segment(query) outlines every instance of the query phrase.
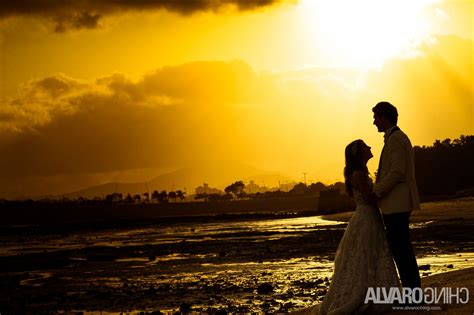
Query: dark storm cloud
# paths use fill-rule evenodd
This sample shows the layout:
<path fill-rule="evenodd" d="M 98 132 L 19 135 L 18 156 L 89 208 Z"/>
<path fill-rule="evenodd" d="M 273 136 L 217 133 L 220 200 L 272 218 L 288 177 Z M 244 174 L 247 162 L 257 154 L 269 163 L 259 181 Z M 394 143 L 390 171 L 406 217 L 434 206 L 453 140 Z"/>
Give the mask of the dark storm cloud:
<path fill-rule="evenodd" d="M 135 0 L 85 0 L 81 1 L 73 0 L 19 0 L 15 1 L 2 1 L 0 8 L 0 18 L 23 16 L 37 17 L 54 21 L 56 32 L 63 32 L 68 30 L 81 29 L 92 29 L 98 27 L 102 17 L 123 12 L 138 11 L 165 10 L 185 15 L 187 15 L 202 11 L 215 11 L 228 6 L 233 6 L 242 11 L 255 9 L 272 5 L 284 1 L 282 0 Z"/>
<path fill-rule="evenodd" d="M 120 74 L 115 74 L 90 82 L 82 82 L 62 74 L 27 82 L 18 98 L 0 101 L 0 172 L 5 179 L 32 176 L 45 176 L 102 172 L 187 163 L 201 155 L 204 159 L 213 154 L 219 156 L 232 151 L 227 142 L 216 142 L 215 138 L 227 133 L 228 141 L 236 141 L 233 127 L 236 123 L 227 111 L 229 104 L 241 99 L 236 90 L 246 96 L 252 88 L 257 76 L 247 64 L 238 61 L 230 62 L 197 62 L 160 69 L 135 82 Z M 202 82 L 199 86 L 183 78 L 198 79 Z M 210 120 L 210 116 L 220 118 Z"/>

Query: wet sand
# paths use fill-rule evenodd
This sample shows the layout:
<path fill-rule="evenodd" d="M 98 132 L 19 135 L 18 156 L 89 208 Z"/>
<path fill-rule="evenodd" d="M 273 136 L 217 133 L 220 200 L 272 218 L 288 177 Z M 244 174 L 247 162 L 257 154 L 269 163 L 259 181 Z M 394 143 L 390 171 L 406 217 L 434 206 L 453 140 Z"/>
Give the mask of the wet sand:
<path fill-rule="evenodd" d="M 244 219 L 239 222 L 238 217 L 232 217 L 230 221 L 221 220 L 205 223 L 186 222 L 177 226 L 143 226 L 131 228 L 81 229 L 73 231 L 61 230 L 52 233 L 31 229 L 23 229 L 21 233 L 9 233 L 2 235 L 0 263 L 0 313 L 5 314 L 43 314 L 79 311 L 135 312 L 144 311 L 150 312 L 197 311 L 212 313 L 234 312 L 286 312 L 292 309 L 311 305 L 321 300 L 330 281 L 335 251 L 351 213 L 324 216 L 325 222 L 317 217 L 298 218 L 276 217 L 254 220 Z M 414 212 L 412 230 L 415 249 L 423 277 L 423 285 L 438 281 L 454 286 L 463 281 L 472 281 L 474 256 L 474 197 L 456 200 L 422 204 L 423 211 Z"/>
<path fill-rule="evenodd" d="M 414 242 L 421 274 L 425 276 L 422 280 L 422 288 L 431 287 L 436 288 L 451 287 L 468 288 L 471 296 L 469 304 L 448 304 L 440 305 L 441 310 L 430 310 L 436 314 L 473 314 L 474 310 L 474 260 L 470 254 L 466 255 L 465 248 L 470 247 L 467 251 L 473 252 L 472 247 L 474 231 L 474 197 L 453 200 L 423 203 L 421 209 L 413 212 L 411 218 L 412 225 L 430 223 L 425 231 L 417 230 L 412 230 L 412 238 Z M 453 246 L 451 250 L 456 255 L 427 255 L 425 250 L 420 252 L 420 246 L 434 245 L 439 242 L 447 242 L 458 243 L 457 247 Z M 328 220 L 349 222 L 352 212 L 322 216 Z M 414 314 L 414 311 L 398 311 L 389 314 Z M 433 267 L 439 267 L 438 272 L 430 276 Z M 461 266 L 459 271 L 448 271 L 456 266 Z M 471 231 L 456 227 L 470 227 Z M 447 235 L 444 239 L 438 236 Z"/>
<path fill-rule="evenodd" d="M 470 301 L 466 304 L 458 303 L 460 304 L 441 304 L 437 305 L 441 309 L 431 310 L 429 312 L 437 315 L 452 314 L 472 314 L 474 311 L 474 303 L 473 299 L 474 287 L 474 267 L 471 268 L 448 272 L 443 273 L 423 278 L 422 279 L 422 288 L 430 287 L 439 289 L 449 287 L 453 288 L 457 287 L 462 288 L 467 288 L 470 293 Z M 401 314 L 414 314 L 414 311 L 398 311 L 390 313 L 390 315 Z M 423 313 L 428 313 L 428 311 L 424 311 Z"/>
<path fill-rule="evenodd" d="M 434 221 L 442 221 L 440 222 L 462 220 L 470 221 L 474 220 L 474 197 L 466 197 L 468 198 L 453 199 L 453 200 L 422 203 L 420 210 L 413 211 L 410 220 L 413 223 L 418 223 Z M 337 214 L 323 215 L 324 219 L 337 221 L 348 222 L 353 212 L 346 212 Z"/>

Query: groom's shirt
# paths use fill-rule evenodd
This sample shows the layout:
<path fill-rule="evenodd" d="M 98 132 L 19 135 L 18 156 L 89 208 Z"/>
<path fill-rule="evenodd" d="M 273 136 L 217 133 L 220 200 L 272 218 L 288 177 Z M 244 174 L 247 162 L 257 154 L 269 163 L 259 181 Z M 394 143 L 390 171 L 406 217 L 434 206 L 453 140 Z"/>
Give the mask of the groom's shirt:
<path fill-rule="evenodd" d="M 390 134 L 391 134 L 392 130 L 396 128 L 397 127 L 396 125 L 394 126 L 389 128 L 384 131 L 384 143 L 386 143 Z"/>
<path fill-rule="evenodd" d="M 379 165 L 377 171 L 376 179 L 376 183 L 378 183 L 380 180 L 380 176 L 381 168 L 382 158 L 385 148 L 388 139 L 392 133 L 400 129 L 399 128 L 399 127 L 395 125 L 389 128 L 384 131 L 384 147 L 382 151 L 380 160 L 379 161 Z"/>

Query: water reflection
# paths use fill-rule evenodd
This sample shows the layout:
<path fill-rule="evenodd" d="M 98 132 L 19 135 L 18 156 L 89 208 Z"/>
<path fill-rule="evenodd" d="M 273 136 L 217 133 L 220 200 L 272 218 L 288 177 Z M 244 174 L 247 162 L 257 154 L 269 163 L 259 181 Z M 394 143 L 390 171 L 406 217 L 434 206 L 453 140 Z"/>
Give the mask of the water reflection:
<path fill-rule="evenodd" d="M 474 266 L 474 252 L 462 252 L 464 253 L 443 254 L 431 255 L 419 258 L 417 260 L 420 267 L 420 272 L 423 276 L 427 276 L 431 275 L 445 272 L 450 271 L 454 269 L 457 270 L 469 268 Z"/>
<path fill-rule="evenodd" d="M 17 237 L 11 240 L 5 239 L 0 245 L 0 256 L 16 255 L 23 253 L 46 252 L 69 249 L 79 249 L 87 247 L 99 246 L 118 247 L 144 245 L 142 244 L 154 245 L 175 243 L 183 241 L 200 242 L 223 238 L 230 240 L 247 239 L 256 241 L 260 238 L 272 237 L 270 233 L 276 233 L 274 239 L 293 236 L 303 232 L 309 232 L 317 228 L 343 226 L 347 224 L 343 222 L 325 220 L 320 216 L 290 218 L 271 220 L 264 220 L 192 224 L 190 223 L 167 226 L 154 226 L 142 228 L 125 229 L 74 233 L 66 236 L 60 235 L 37 236 L 24 242 L 18 242 Z"/>
<path fill-rule="evenodd" d="M 11 238 L 2 241 L 0 248 L 5 261 L 20 253 L 41 253 L 41 255 L 21 256 L 26 260 L 33 256 L 43 265 L 41 269 L 36 262 L 18 261 L 29 269 L 19 269 L 15 276 L 21 277 L 20 288 L 48 291 L 51 296 L 63 295 L 61 301 L 70 303 L 72 309 L 83 309 L 76 307 L 76 301 L 81 301 L 92 309 L 133 309 L 129 305 L 143 305 L 143 309 L 128 314 L 135 314 L 142 311 L 175 311 L 184 303 L 192 303 L 193 309 L 226 308 L 230 305 L 237 305 L 233 312 L 266 312 L 271 313 L 296 307 L 309 306 L 321 300 L 329 284 L 333 269 L 334 254 L 347 223 L 330 221 L 315 216 L 311 217 L 229 222 L 190 223 L 140 228 L 119 229 L 74 233 L 67 235 L 40 235 L 26 239 Z M 466 252 L 457 254 L 458 242 L 434 242 L 431 235 L 420 238 L 417 249 L 423 250 L 425 257 L 417 256 L 423 276 L 473 266 L 474 254 L 467 243 L 463 245 Z M 431 221 L 411 226 L 419 231 L 430 230 Z M 258 289 L 264 282 L 271 287 L 271 294 L 259 294 Z M 63 258 L 64 264 L 48 265 L 48 259 Z M 84 314 L 98 314 L 98 312 L 84 312 Z M 146 309 L 146 303 L 155 309 Z M 118 314 L 113 312 L 102 312 L 102 314 Z M 435 255 L 442 252 L 455 254 Z"/>

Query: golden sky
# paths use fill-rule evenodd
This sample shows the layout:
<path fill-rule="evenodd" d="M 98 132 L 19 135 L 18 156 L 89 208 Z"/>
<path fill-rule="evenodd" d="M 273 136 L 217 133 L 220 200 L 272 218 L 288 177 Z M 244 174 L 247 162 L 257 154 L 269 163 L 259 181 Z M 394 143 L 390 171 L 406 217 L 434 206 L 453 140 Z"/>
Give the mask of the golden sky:
<path fill-rule="evenodd" d="M 58 194 L 109 181 L 145 181 L 167 171 L 188 167 L 202 168 L 251 166 L 261 173 L 278 173 L 300 181 L 305 171 L 309 181 L 333 182 L 342 179 L 345 145 L 356 138 L 364 139 L 372 148 L 375 158 L 369 162 L 369 169 L 375 170 L 384 140 L 372 123 L 372 108 L 379 100 L 389 101 L 399 108 L 399 125 L 410 137 L 414 145 L 429 145 L 436 139 L 455 138 L 463 134 L 474 134 L 473 42 L 474 38 L 474 0 L 310 0 L 292 1 L 258 0 L 94 1 L 30 0 L 1 4 L 0 13 L 0 197 Z M 174 186 L 195 185 L 183 179 Z M 216 179 L 210 186 L 223 185 Z"/>

